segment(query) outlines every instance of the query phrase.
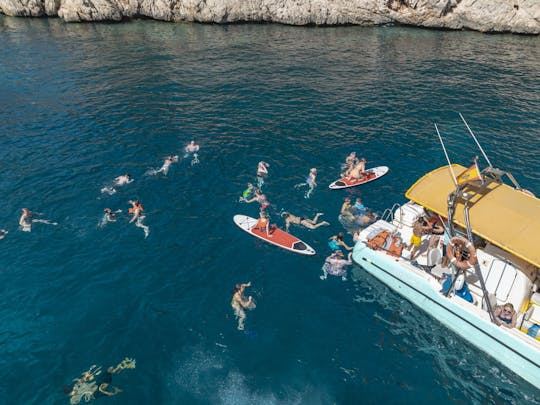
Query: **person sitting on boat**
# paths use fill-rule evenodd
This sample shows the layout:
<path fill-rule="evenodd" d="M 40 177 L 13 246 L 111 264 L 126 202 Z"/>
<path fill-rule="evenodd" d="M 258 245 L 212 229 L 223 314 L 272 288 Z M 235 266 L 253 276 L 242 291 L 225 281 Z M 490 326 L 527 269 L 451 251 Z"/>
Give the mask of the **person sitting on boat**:
<path fill-rule="evenodd" d="M 262 210 L 266 209 L 270 204 L 267 200 L 265 195 L 264 195 L 260 189 L 256 189 L 254 197 L 250 199 L 244 200 L 246 203 L 259 202 L 261 209 Z"/>
<path fill-rule="evenodd" d="M 231 301 L 231 305 L 234 311 L 235 316 L 238 320 L 238 330 L 244 330 L 244 323 L 246 316 L 245 309 L 255 309 L 255 304 L 253 300 L 252 296 L 250 296 L 246 299 L 244 295 L 245 288 L 251 286 L 251 282 L 241 284 L 236 284 L 235 288 L 232 292 L 233 297 Z"/>
<path fill-rule="evenodd" d="M 350 251 L 351 249 L 352 251 L 353 247 L 349 247 L 343 240 L 344 236 L 344 232 L 339 232 L 338 234 L 331 237 L 328 242 L 329 247 L 335 252 L 339 250 L 341 250 L 341 246 Z"/>
<path fill-rule="evenodd" d="M 494 315 L 495 321 L 497 325 L 502 326 L 509 328 L 513 328 L 516 326 L 517 318 L 517 314 L 514 308 L 512 303 L 507 303 L 501 306 L 496 306 L 494 309 Z"/>
<path fill-rule="evenodd" d="M 348 260 L 344 259 L 344 255 L 341 250 L 337 250 L 324 260 L 325 262 L 322 268 L 323 274 L 319 277 L 323 280 L 326 279 L 328 274 L 342 277 L 343 282 L 347 280 L 346 275 L 346 266 L 352 264 L 352 253 L 348 253 Z"/>
<path fill-rule="evenodd" d="M 366 161 L 363 157 L 356 165 L 347 171 L 346 176 L 347 178 L 352 180 L 353 179 L 360 180 L 364 179 L 365 165 Z"/>
<path fill-rule="evenodd" d="M 270 220 L 267 213 L 263 210 L 261 210 L 260 213 L 259 217 L 257 222 L 252 229 L 255 229 L 261 232 L 266 232 L 267 237 L 272 237 L 271 232 Z"/>
<path fill-rule="evenodd" d="M 319 217 L 323 215 L 323 213 L 318 213 L 311 219 L 304 217 L 299 217 L 292 214 L 288 212 L 282 212 L 282 216 L 285 220 L 286 228 L 286 232 L 289 232 L 290 223 L 303 226 L 309 229 L 315 229 L 321 226 L 330 225 L 327 221 L 324 221 L 317 223 Z"/>

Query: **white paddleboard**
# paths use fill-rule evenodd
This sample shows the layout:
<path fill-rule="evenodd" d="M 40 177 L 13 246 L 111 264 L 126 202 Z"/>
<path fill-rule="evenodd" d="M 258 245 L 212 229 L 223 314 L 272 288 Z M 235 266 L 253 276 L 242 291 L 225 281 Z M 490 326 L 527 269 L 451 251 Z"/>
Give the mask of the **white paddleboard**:
<path fill-rule="evenodd" d="M 381 166 L 373 168 L 367 169 L 365 172 L 365 177 L 362 179 L 351 179 L 344 177 L 340 179 L 335 181 L 329 185 L 329 189 L 340 189 L 352 187 L 371 182 L 383 176 L 388 172 L 389 168 L 386 166 Z"/>
<path fill-rule="evenodd" d="M 277 246 L 295 253 L 306 255 L 315 255 L 316 251 L 304 242 L 292 235 L 282 230 L 277 228 L 271 231 L 270 236 L 267 235 L 265 231 L 261 231 L 253 228 L 257 223 L 257 219 L 244 215 L 236 215 L 232 218 L 236 225 L 251 235 Z"/>

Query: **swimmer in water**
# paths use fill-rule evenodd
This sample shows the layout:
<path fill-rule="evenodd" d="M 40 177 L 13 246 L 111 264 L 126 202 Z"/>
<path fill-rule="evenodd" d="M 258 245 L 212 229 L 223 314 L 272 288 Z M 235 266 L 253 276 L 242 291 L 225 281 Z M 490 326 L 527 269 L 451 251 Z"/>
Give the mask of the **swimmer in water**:
<path fill-rule="evenodd" d="M 104 212 L 99 224 L 100 228 L 106 225 L 107 223 L 112 222 L 116 222 L 116 213 L 122 212 L 122 210 L 113 211 L 109 208 L 105 208 L 103 212 Z"/>
<path fill-rule="evenodd" d="M 254 189 L 254 185 L 252 183 L 248 182 L 247 185 L 247 189 L 244 190 L 241 197 L 239 199 L 240 202 L 244 202 L 249 199 L 253 197 L 255 188 Z"/>
<path fill-rule="evenodd" d="M 101 191 L 102 193 L 106 193 L 110 195 L 115 194 L 119 188 L 134 181 L 130 174 L 128 173 L 127 173 L 123 175 L 116 177 L 112 186 L 107 186 L 102 188 Z"/>
<path fill-rule="evenodd" d="M 116 222 L 115 215 L 115 214 L 111 209 L 107 208 L 105 208 L 104 211 L 104 217 L 103 217 L 106 222 Z"/>
<path fill-rule="evenodd" d="M 102 396 L 113 396 L 123 391 L 111 385 L 113 374 L 117 374 L 126 369 L 134 369 L 136 366 L 136 362 L 134 359 L 126 358 L 115 367 L 110 367 L 104 372 L 102 372 L 102 366 L 98 367 L 94 365 L 87 371 L 83 372 L 80 378 L 74 378 L 74 384 L 65 388 L 65 392 L 70 396 L 70 404 L 74 405 L 78 404 L 84 399 L 85 403 Z"/>
<path fill-rule="evenodd" d="M 357 198 L 353 207 L 356 213 L 355 216 L 355 220 L 357 224 L 363 226 L 375 221 L 377 218 L 377 214 L 372 213 L 367 211 L 368 210 L 363 204 L 360 198 Z"/>
<path fill-rule="evenodd" d="M 328 242 L 329 247 L 335 252 L 335 251 L 339 251 L 341 246 L 348 250 L 352 250 L 353 248 L 354 247 L 350 247 L 343 241 L 344 235 L 343 231 L 338 233 L 338 234 L 331 237 Z"/>
<path fill-rule="evenodd" d="M 256 201 L 260 203 L 261 210 L 265 210 L 270 204 L 267 200 L 265 195 L 264 195 L 260 189 L 256 189 L 254 197 L 248 200 L 245 200 L 246 203 L 251 203 Z"/>
<path fill-rule="evenodd" d="M 8 231 L 4 229 L 0 229 L 0 240 L 5 238 L 5 236 L 9 233 Z"/>
<path fill-rule="evenodd" d="M 145 236 L 145 240 L 149 234 L 149 227 L 143 224 L 145 218 L 143 205 L 140 201 L 136 201 L 130 200 L 129 203 L 133 206 L 127 211 L 133 216 L 129 222 L 130 223 L 135 222 L 135 226 L 139 227 L 143 229 Z"/>
<path fill-rule="evenodd" d="M 19 220 L 19 224 L 22 230 L 22 231 L 29 232 L 31 231 L 32 219 L 32 215 L 31 211 L 26 208 L 22 208 L 22 212 L 21 216 Z"/>
<path fill-rule="evenodd" d="M 325 262 L 322 268 L 323 273 L 324 274 L 320 276 L 321 280 L 325 280 L 328 274 L 341 277 L 343 282 L 347 280 L 346 274 L 347 270 L 345 267 L 352 264 L 352 253 L 348 253 L 348 260 L 344 259 L 344 255 L 342 251 L 338 250 L 333 253 L 325 259 Z"/>
<path fill-rule="evenodd" d="M 162 167 L 158 170 L 157 169 L 157 173 L 162 173 L 165 175 L 167 175 L 170 167 L 172 163 L 178 162 L 178 156 L 174 155 L 176 156 L 167 156 L 165 160 Z"/>
<path fill-rule="evenodd" d="M 191 140 L 189 144 L 184 148 L 185 153 L 188 154 L 193 154 L 199 152 L 200 146 L 197 144 L 196 144 L 194 140 Z"/>
<path fill-rule="evenodd" d="M 232 296 L 231 304 L 235 315 L 238 320 L 238 330 L 244 330 L 244 324 L 246 316 L 245 309 L 249 309 L 250 310 L 255 309 L 256 305 L 252 297 L 250 295 L 247 299 L 244 295 L 245 288 L 251 286 L 251 282 L 243 284 L 236 284 L 235 288 L 232 292 L 233 298 Z"/>
<path fill-rule="evenodd" d="M 200 147 L 198 144 L 196 144 L 194 140 L 189 141 L 191 142 L 184 148 L 185 155 L 184 156 L 185 159 L 191 155 L 193 158 L 191 162 L 192 167 L 195 164 L 199 163 L 198 154 Z"/>
<path fill-rule="evenodd" d="M 22 208 L 22 212 L 21 216 L 19 220 L 19 224 L 22 231 L 27 232 L 31 232 L 33 223 L 41 223 L 51 225 L 57 225 L 57 223 L 44 219 L 36 219 L 31 216 L 34 214 L 42 215 L 39 213 L 34 213 L 26 208 Z"/>
<path fill-rule="evenodd" d="M 311 168 L 307 178 L 306 179 L 305 183 L 300 183 L 296 185 L 295 184 L 295 188 L 299 188 L 305 186 L 309 186 L 308 190 L 305 194 L 304 198 L 310 198 L 310 197 L 314 190 L 317 185 L 316 180 L 317 173 L 317 169 L 315 168 Z"/>
<path fill-rule="evenodd" d="M 309 229 L 315 229 L 321 226 L 330 225 L 327 221 L 324 221 L 317 223 L 319 217 L 323 215 L 323 213 L 318 213 L 311 219 L 304 217 L 299 217 L 292 214 L 288 212 L 283 212 L 282 216 L 285 220 L 286 228 L 286 232 L 289 232 L 290 223 L 303 226 Z"/>
<path fill-rule="evenodd" d="M 264 178 L 268 176 L 268 167 L 270 167 L 270 165 L 263 161 L 258 162 L 257 173 L 258 188 L 261 188 L 264 183 Z"/>

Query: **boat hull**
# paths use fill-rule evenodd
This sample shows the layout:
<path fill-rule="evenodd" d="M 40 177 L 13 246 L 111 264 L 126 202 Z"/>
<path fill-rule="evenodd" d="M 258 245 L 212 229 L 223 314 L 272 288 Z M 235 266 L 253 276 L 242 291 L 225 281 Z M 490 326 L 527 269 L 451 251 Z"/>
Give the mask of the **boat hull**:
<path fill-rule="evenodd" d="M 492 357 L 536 387 L 540 388 L 540 353 L 537 342 L 524 335 L 520 336 L 518 330 L 508 331 L 491 323 L 487 315 L 462 299 L 456 296 L 448 298 L 439 293 L 429 281 L 415 272 L 403 267 L 403 259 L 397 260 L 380 251 L 375 251 L 369 248 L 362 242 L 358 242 L 353 252 L 353 261 L 379 280 L 417 306 L 469 342 Z"/>

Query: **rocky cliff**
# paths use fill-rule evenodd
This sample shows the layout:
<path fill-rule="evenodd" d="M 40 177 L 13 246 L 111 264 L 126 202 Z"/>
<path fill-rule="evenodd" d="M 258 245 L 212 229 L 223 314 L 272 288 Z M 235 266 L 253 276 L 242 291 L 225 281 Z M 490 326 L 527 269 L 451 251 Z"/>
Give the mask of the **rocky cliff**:
<path fill-rule="evenodd" d="M 0 0 L 0 12 L 12 16 L 28 16 L 32 17 L 57 16 L 68 22 L 101 21 L 118 21 L 131 18 L 144 17 L 158 20 L 179 22 L 183 21 L 209 23 L 265 22 L 271 22 L 295 25 L 375 25 L 392 23 L 451 29 L 468 29 L 486 32 L 508 32 L 528 34 L 540 34 L 540 0 Z"/>

